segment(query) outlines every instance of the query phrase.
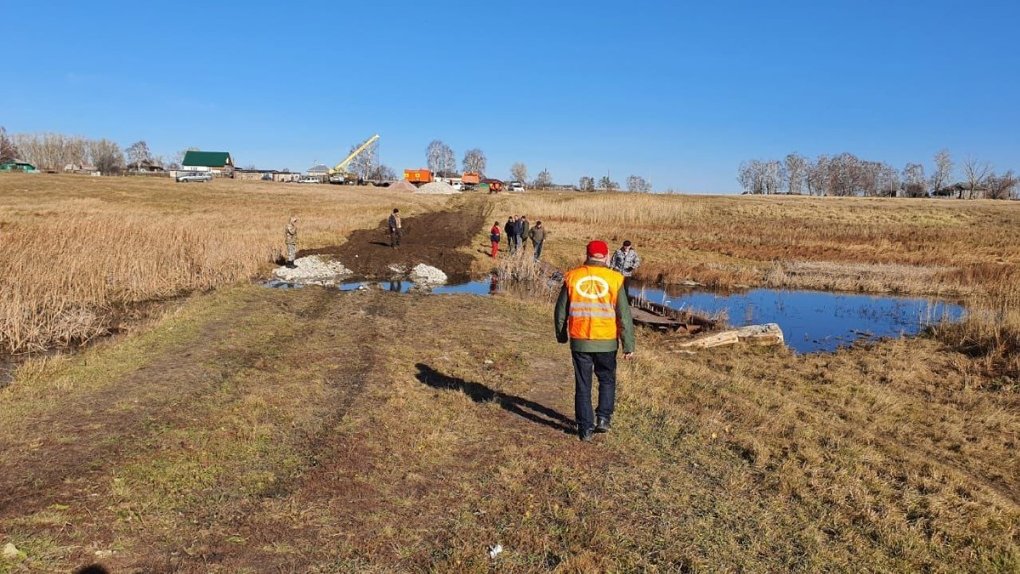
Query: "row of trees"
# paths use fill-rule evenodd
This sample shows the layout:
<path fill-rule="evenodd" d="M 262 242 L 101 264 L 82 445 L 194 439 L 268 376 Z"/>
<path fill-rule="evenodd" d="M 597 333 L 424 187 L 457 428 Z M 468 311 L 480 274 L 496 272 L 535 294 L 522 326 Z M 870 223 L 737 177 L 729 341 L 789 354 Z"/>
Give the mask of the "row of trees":
<path fill-rule="evenodd" d="M 451 177 L 457 173 L 457 164 L 453 148 L 438 139 L 429 143 L 426 150 L 426 160 L 428 169 L 440 177 Z M 466 151 L 461 162 L 463 172 L 476 172 L 484 178 L 487 166 L 487 159 L 483 151 L 476 147 Z"/>
<path fill-rule="evenodd" d="M 620 190 L 620 186 L 618 182 L 614 181 L 607 175 L 602 177 L 597 182 L 592 176 L 583 176 L 579 179 L 578 188 L 581 191 L 593 192 L 597 190 L 608 191 L 616 191 Z M 643 192 L 647 193 L 652 191 L 652 184 L 643 177 L 635 175 L 631 175 L 626 179 L 627 191 L 632 192 Z"/>
<path fill-rule="evenodd" d="M 548 169 L 544 169 L 532 180 L 528 182 L 528 170 L 526 164 L 519 162 L 515 162 L 511 167 L 511 180 L 525 183 L 534 189 L 543 189 L 551 187 L 553 184 L 552 176 Z"/>
<path fill-rule="evenodd" d="M 926 175 L 925 166 L 918 163 L 907 163 L 901 171 L 884 162 L 863 160 L 850 153 L 844 153 L 834 156 L 820 155 L 813 161 L 797 153 L 791 153 L 782 160 L 754 160 L 742 162 L 738 172 L 738 180 L 746 193 L 759 194 L 785 193 L 833 196 L 921 197 L 938 196 L 954 196 L 960 198 L 977 198 L 1008 199 L 1016 196 L 1018 180 L 1012 169 L 999 176 L 986 161 L 967 160 L 962 166 L 962 180 L 954 181 L 955 165 L 948 150 L 941 150 L 933 157 L 933 168 L 930 176 Z"/>
<path fill-rule="evenodd" d="M 23 160 L 43 170 L 60 171 L 69 166 L 91 166 L 103 173 L 116 173 L 124 169 L 129 165 L 139 166 L 147 164 L 172 169 L 178 168 L 186 152 L 198 148 L 189 148 L 176 153 L 173 159 L 168 162 L 164 157 L 152 153 L 147 143 L 143 140 L 134 143 L 122 150 L 119 145 L 108 139 L 96 139 L 53 133 L 20 134 L 8 135 L 5 129 L 0 126 L 0 161 Z"/>

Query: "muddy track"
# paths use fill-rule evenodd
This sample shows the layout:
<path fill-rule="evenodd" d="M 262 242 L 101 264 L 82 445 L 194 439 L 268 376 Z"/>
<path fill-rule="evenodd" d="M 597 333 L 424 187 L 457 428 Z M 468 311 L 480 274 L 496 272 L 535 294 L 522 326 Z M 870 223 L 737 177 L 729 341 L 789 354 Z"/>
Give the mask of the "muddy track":
<path fill-rule="evenodd" d="M 0 474 L 0 518 L 16 514 L 25 515 L 56 501 L 78 498 L 95 485 L 94 477 L 101 475 L 148 442 L 145 438 L 164 428 L 185 424 L 189 413 L 189 405 L 195 404 L 239 371 L 254 367 L 261 355 L 258 349 L 221 347 L 220 343 L 229 339 L 234 323 L 213 321 L 205 325 L 197 338 L 186 343 L 187 348 L 175 347 L 115 382 L 95 391 L 77 395 L 36 419 L 31 425 L 0 437 L 0 451 L 5 453 L 5 472 Z M 306 308 L 296 309 L 296 316 L 317 316 L 328 306 L 333 294 L 322 290 Z M 243 317 L 257 306 L 257 299 L 249 299 L 236 316 Z M 279 345 L 301 345 L 300 337 L 294 335 L 277 340 Z"/>
<path fill-rule="evenodd" d="M 406 314 L 408 300 L 403 296 L 385 292 L 374 292 L 345 295 L 328 292 L 332 301 L 340 301 L 339 297 L 358 297 L 365 314 L 358 319 L 358 337 L 353 345 L 343 338 L 336 338 L 335 346 L 318 347 L 318 352 L 344 358 L 340 365 L 326 372 L 324 384 L 331 390 L 318 409 L 322 414 L 318 432 L 303 437 L 300 449 L 302 461 L 301 471 L 289 480 L 282 481 L 271 490 L 250 499 L 232 511 L 226 522 L 213 511 L 205 520 L 210 526 L 218 522 L 251 543 L 247 548 L 224 542 L 221 538 L 211 537 L 203 542 L 203 552 L 193 556 L 182 554 L 176 541 L 150 540 L 150 554 L 136 557 L 128 566 L 147 572 L 203 571 L 213 566 L 231 571 L 302 571 L 288 558 L 254 549 L 271 547 L 283 531 L 292 533 L 296 525 L 267 518 L 278 515 L 270 509 L 279 504 L 288 505 L 295 500 L 307 500 L 330 494 L 338 487 L 335 475 L 352 473 L 372 462 L 354 449 L 342 426 L 352 410 L 358 408 L 359 400 L 372 384 L 385 384 L 385 377 L 378 367 L 385 364 L 383 353 L 394 325 L 399 325 Z M 338 305 L 332 309 L 328 304 L 321 312 L 321 327 L 307 336 L 327 337 L 330 329 L 348 329 L 349 315 Z"/>
<path fill-rule="evenodd" d="M 474 255 L 463 248 L 470 245 L 473 238 L 484 226 L 487 214 L 484 201 L 476 198 L 468 198 L 460 207 L 447 211 L 427 213 L 403 220 L 403 235 L 400 246 L 395 249 L 390 247 L 387 222 L 384 218 L 375 229 L 354 231 L 342 246 L 299 251 L 299 256 L 316 254 L 325 255 L 338 260 L 360 277 L 371 278 L 389 278 L 393 273 L 388 269 L 392 265 L 400 265 L 408 268 L 419 263 L 424 263 L 438 268 L 454 279 L 466 279 Z"/>

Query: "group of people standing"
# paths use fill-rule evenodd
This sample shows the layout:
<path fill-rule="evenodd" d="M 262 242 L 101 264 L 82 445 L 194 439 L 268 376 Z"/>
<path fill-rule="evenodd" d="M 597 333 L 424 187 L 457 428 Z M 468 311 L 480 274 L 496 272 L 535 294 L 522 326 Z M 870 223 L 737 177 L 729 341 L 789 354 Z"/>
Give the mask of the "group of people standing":
<path fill-rule="evenodd" d="M 502 237 L 501 232 L 505 233 L 509 253 L 513 255 L 520 251 L 525 253 L 528 239 L 532 242 L 535 261 L 539 260 L 546 235 L 546 231 L 541 221 L 537 221 L 534 226 L 530 225 L 526 215 L 511 215 L 501 230 L 499 221 L 495 222 L 490 230 L 491 258 L 497 258 Z"/>

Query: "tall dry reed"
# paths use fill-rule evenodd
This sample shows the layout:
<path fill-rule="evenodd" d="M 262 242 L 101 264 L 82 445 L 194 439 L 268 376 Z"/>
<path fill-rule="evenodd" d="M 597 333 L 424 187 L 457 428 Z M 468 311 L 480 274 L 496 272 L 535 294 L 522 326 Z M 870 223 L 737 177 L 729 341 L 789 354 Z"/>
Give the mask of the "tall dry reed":
<path fill-rule="evenodd" d="M 299 248 L 339 244 L 352 229 L 376 226 L 395 204 L 407 212 L 440 206 L 446 198 L 416 196 L 372 188 L 306 187 L 222 180 L 206 185 L 175 184 L 167 178 L 95 178 L 68 176 L 34 176 L 17 174 L 0 176 L 0 327 L 0 352 L 18 353 L 83 342 L 106 332 L 118 313 L 129 306 L 250 279 L 264 272 L 283 249 L 283 228 L 291 213 L 299 216 Z"/>

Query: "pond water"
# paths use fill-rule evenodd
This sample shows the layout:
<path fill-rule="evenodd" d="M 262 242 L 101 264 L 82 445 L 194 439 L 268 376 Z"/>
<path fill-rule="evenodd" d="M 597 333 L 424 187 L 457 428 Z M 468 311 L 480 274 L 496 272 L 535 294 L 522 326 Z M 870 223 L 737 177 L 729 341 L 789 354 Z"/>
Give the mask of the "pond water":
<path fill-rule="evenodd" d="M 778 323 L 784 333 L 787 345 L 799 353 L 830 352 L 860 339 L 873 340 L 878 338 L 917 334 L 926 326 L 938 322 L 944 318 L 954 321 L 961 320 L 964 308 L 954 303 L 923 298 L 835 293 L 836 292 L 759 289 L 730 294 L 699 291 L 671 291 L 667 293 L 659 289 L 631 289 L 631 293 L 642 293 L 650 301 L 678 309 L 693 310 L 710 314 L 726 312 L 729 324 L 736 327 L 764 323 Z"/>
<path fill-rule="evenodd" d="M 766 323 L 777 323 L 783 331 L 788 346 L 799 353 L 830 352 L 859 340 L 916 335 L 926 326 L 944 320 L 959 321 L 965 310 L 955 303 L 924 298 L 868 295 L 815 291 L 756 289 L 734 293 L 725 293 L 684 289 L 656 289 L 640 287 L 630 291 L 644 296 L 650 301 L 678 309 L 684 309 L 712 315 L 725 312 L 729 324 L 735 327 Z M 489 278 L 464 283 L 425 287 L 410 281 L 354 281 L 341 284 L 337 288 L 344 292 L 373 289 L 402 293 L 488 295 L 498 290 L 498 285 Z M 274 280 L 264 284 L 274 288 L 298 288 L 302 286 Z"/>

